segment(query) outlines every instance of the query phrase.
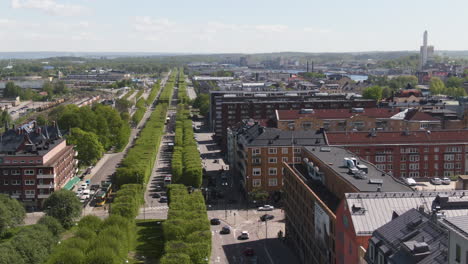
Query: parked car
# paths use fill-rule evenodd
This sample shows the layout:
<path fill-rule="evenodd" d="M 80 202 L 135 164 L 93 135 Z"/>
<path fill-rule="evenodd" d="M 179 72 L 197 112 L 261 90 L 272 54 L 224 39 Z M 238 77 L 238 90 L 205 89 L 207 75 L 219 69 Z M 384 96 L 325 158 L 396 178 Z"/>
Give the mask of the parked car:
<path fill-rule="evenodd" d="M 442 180 L 441 179 L 436 177 L 437 178 L 433 178 L 429 181 L 434 185 L 440 185 L 442 184 Z"/>
<path fill-rule="evenodd" d="M 442 180 L 442 184 L 447 185 L 448 185 L 452 182 L 451 181 L 448 177 L 444 177 Z"/>
<path fill-rule="evenodd" d="M 255 252 L 253 248 L 248 247 L 248 249 L 247 247 L 244 251 L 244 255 L 250 257 L 255 255 Z"/>
<path fill-rule="evenodd" d="M 274 216 L 269 214 L 265 214 L 261 216 L 260 219 L 261 221 L 265 221 L 274 219 Z"/>
<path fill-rule="evenodd" d="M 94 191 L 99 190 L 100 186 L 99 184 L 95 184 L 90 186 L 92 187 L 90 189 Z"/>
<path fill-rule="evenodd" d="M 154 193 L 152 197 L 155 198 L 161 198 L 161 195 L 158 193 Z"/>
<path fill-rule="evenodd" d="M 211 225 L 220 225 L 221 223 L 220 219 L 216 218 L 214 218 L 210 220 Z"/>
<path fill-rule="evenodd" d="M 167 203 L 168 201 L 167 197 L 161 197 L 159 201 L 161 203 Z"/>
<path fill-rule="evenodd" d="M 258 211 L 270 211 L 274 210 L 274 207 L 270 205 L 265 205 L 263 206 L 258 208 Z"/>
<path fill-rule="evenodd" d="M 156 189 L 154 190 L 158 192 L 163 190 L 163 189 L 161 185 L 157 185 L 155 188 Z"/>
<path fill-rule="evenodd" d="M 415 186 L 417 184 L 415 180 L 412 178 L 406 178 L 405 181 L 409 186 Z"/>
<path fill-rule="evenodd" d="M 247 231 L 242 231 L 241 235 L 239 237 L 240 240 L 244 240 L 249 239 L 249 232 Z"/>
<path fill-rule="evenodd" d="M 229 226 L 223 226 L 220 232 L 222 234 L 230 234 L 231 230 Z"/>

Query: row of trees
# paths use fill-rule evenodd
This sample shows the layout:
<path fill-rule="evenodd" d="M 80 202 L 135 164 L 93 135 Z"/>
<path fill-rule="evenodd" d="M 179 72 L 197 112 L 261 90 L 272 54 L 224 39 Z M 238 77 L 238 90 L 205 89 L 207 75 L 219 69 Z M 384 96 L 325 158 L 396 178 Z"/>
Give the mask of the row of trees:
<path fill-rule="evenodd" d="M 200 155 L 197 147 L 197 143 L 194 136 L 192 122 L 188 105 L 184 104 L 188 98 L 185 86 L 185 81 L 182 77 L 182 81 L 179 81 L 179 103 L 177 109 L 175 132 L 175 145 L 171 164 L 172 168 L 173 183 L 179 183 L 198 188 L 202 185 L 202 171 Z"/>
<path fill-rule="evenodd" d="M 128 253 L 134 246 L 136 239 L 134 220 L 117 215 L 112 215 L 103 221 L 96 216 L 85 216 L 78 222 L 77 229 L 73 237 L 65 240 L 55 247 L 52 253 L 48 259 L 47 264 L 72 264 L 95 263 L 107 264 L 124 263 L 127 259 Z"/>
<path fill-rule="evenodd" d="M 81 211 L 81 205 L 78 199 L 72 191 L 62 190 L 53 193 L 44 203 L 45 211 L 46 215 L 39 219 L 38 224 L 27 226 L 15 227 L 23 223 L 25 215 L 25 211 L 23 207 L 16 199 L 12 199 L 5 195 L 0 195 L 0 237 L 3 241 L 0 245 L 0 263 L 5 264 L 27 264 L 25 263 L 39 264 L 44 263 L 48 258 L 54 247 L 59 241 L 61 233 L 64 231 L 64 227 L 68 228 L 72 226 L 75 218 L 79 216 Z"/>
<path fill-rule="evenodd" d="M 156 98 L 158 93 L 160 89 L 160 81 L 158 80 L 153 86 L 147 99 L 146 103 L 149 105 L 153 103 Z"/>
<path fill-rule="evenodd" d="M 163 232 L 165 240 L 165 251 L 160 263 L 163 264 L 197 264 L 208 263 L 211 253 L 211 236 L 210 225 L 208 220 L 205 202 L 201 191 L 195 190 L 189 193 L 184 185 L 172 184 L 168 186 L 169 207 L 168 218 L 163 224 Z"/>
<path fill-rule="evenodd" d="M 118 111 L 109 106 L 98 104 L 92 107 L 86 106 L 80 108 L 72 104 L 67 105 L 62 105 L 53 110 L 49 115 L 49 119 L 58 121 L 59 126 L 63 129 L 71 129 L 67 138 L 70 144 L 75 144 L 78 151 L 78 158 L 83 165 L 89 165 L 94 163 L 101 157 L 105 150 L 109 150 L 113 146 L 118 150 L 123 149 L 128 142 L 130 134 L 130 126 L 121 116 Z"/>
<path fill-rule="evenodd" d="M 140 122 L 144 115 L 146 111 L 146 101 L 144 98 L 140 98 L 137 102 L 135 106 L 136 108 L 136 110 L 132 117 L 132 121 L 135 126 Z"/>
<path fill-rule="evenodd" d="M 120 186 L 129 183 L 136 183 L 143 184 L 147 182 L 151 174 L 163 133 L 165 120 L 168 107 L 168 103 L 172 94 L 174 85 L 175 73 L 173 73 L 166 84 L 160 95 L 158 104 L 141 131 L 139 137 L 122 162 L 122 167 L 117 169 L 116 178 L 116 184 Z"/>
<path fill-rule="evenodd" d="M 203 116 L 207 116 L 209 112 L 210 108 L 210 95 L 207 93 L 199 93 L 196 98 L 193 102 L 192 106 L 195 108 L 199 109 L 200 114 Z"/>

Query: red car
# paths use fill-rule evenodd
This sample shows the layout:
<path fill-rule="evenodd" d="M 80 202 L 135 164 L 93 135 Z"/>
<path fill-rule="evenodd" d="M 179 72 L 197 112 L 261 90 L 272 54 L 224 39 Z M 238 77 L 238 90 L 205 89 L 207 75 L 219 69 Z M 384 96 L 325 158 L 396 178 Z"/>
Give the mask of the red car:
<path fill-rule="evenodd" d="M 255 252 L 253 248 L 246 248 L 244 251 L 244 255 L 250 257 L 255 255 Z"/>

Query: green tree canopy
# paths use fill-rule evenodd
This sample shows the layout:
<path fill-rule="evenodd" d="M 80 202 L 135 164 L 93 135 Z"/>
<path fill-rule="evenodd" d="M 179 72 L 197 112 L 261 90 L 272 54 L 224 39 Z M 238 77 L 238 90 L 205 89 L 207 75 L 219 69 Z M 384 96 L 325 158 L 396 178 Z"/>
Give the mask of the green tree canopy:
<path fill-rule="evenodd" d="M 64 229 L 60 222 L 55 218 L 54 217 L 46 215 L 39 219 L 38 224 L 40 224 L 46 226 L 51 233 L 56 237 L 58 237 L 64 230 Z"/>
<path fill-rule="evenodd" d="M 430 80 L 430 89 L 431 93 L 435 95 L 438 94 L 444 94 L 446 89 L 445 85 L 440 78 L 436 77 L 432 77 Z"/>
<path fill-rule="evenodd" d="M 67 143 L 75 145 L 75 150 L 79 152 L 77 157 L 80 162 L 84 165 L 90 165 L 96 163 L 102 156 L 105 151 L 98 138 L 94 133 L 90 132 L 86 132 L 78 128 L 73 128 L 70 133 L 67 137 Z"/>
<path fill-rule="evenodd" d="M 17 226 L 23 223 L 25 215 L 25 210 L 23 206 L 15 199 L 13 199 L 6 195 L 0 193 L 0 237 L 5 234 L 9 228 Z"/>
<path fill-rule="evenodd" d="M 379 86 L 375 85 L 375 86 L 368 87 L 364 89 L 362 94 L 364 98 L 369 99 L 374 99 L 378 101 L 382 99 L 383 93 L 383 88 Z"/>
<path fill-rule="evenodd" d="M 459 88 L 463 86 L 463 84 L 464 80 L 465 79 L 453 76 L 451 77 L 449 77 L 446 81 L 446 87 L 449 88 Z"/>
<path fill-rule="evenodd" d="M 62 189 L 51 194 L 46 200 L 44 204 L 45 211 L 46 215 L 51 216 L 59 220 L 63 227 L 70 228 L 73 224 L 75 219 L 80 216 L 82 208 L 81 204 L 74 192 Z"/>

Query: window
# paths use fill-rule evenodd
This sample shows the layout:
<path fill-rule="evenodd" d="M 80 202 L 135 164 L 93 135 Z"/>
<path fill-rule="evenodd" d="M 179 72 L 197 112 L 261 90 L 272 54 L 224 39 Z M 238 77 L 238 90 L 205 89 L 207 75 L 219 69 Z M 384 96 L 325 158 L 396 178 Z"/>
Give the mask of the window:
<path fill-rule="evenodd" d="M 24 175 L 34 175 L 34 170 L 28 169 L 30 170 L 25 170 L 24 173 Z"/>
<path fill-rule="evenodd" d="M 419 163 L 413 163 L 409 164 L 409 169 L 412 170 L 419 170 Z"/>
<path fill-rule="evenodd" d="M 253 176 L 260 176 L 261 174 L 261 168 L 253 168 L 252 171 Z"/>
<path fill-rule="evenodd" d="M 38 174 L 43 174 L 43 169 L 38 169 Z"/>
<path fill-rule="evenodd" d="M 434 169 L 438 169 L 438 163 L 434 163 Z"/>
<path fill-rule="evenodd" d="M 276 176 L 277 174 L 277 168 L 273 167 L 272 167 L 270 168 L 269 169 L 269 173 L 268 174 L 272 176 Z"/>
<path fill-rule="evenodd" d="M 294 153 L 296 154 L 300 154 L 301 152 L 301 148 L 294 148 Z"/>
<path fill-rule="evenodd" d="M 400 159 L 400 161 L 406 161 L 406 156 L 404 155 L 402 155 Z"/>
<path fill-rule="evenodd" d="M 429 148 L 428 147 L 424 147 L 424 152 L 429 152 Z"/>
<path fill-rule="evenodd" d="M 369 259 L 372 261 L 374 261 L 375 255 L 375 247 L 373 243 L 371 243 L 373 242 L 369 243 Z"/>
<path fill-rule="evenodd" d="M 409 157 L 409 161 L 413 162 L 418 161 L 419 161 L 419 157 L 420 159 L 419 155 L 410 155 Z"/>
<path fill-rule="evenodd" d="M 28 195 L 35 195 L 35 190 L 25 190 L 25 194 Z"/>
<path fill-rule="evenodd" d="M 288 154 L 288 148 L 282 148 L 282 154 Z"/>
<path fill-rule="evenodd" d="M 25 185 L 35 185 L 35 180 L 25 180 Z"/>
<path fill-rule="evenodd" d="M 461 261 L 461 250 L 460 245 L 456 244 L 455 257 L 455 261 L 460 263 Z"/>
<path fill-rule="evenodd" d="M 260 164 L 261 162 L 261 158 L 252 158 L 252 163 L 255 164 Z"/>
<path fill-rule="evenodd" d="M 3 183 L 5 185 L 9 185 L 9 181 L 8 180 L 4 180 Z"/>
<path fill-rule="evenodd" d="M 409 172 L 409 177 L 419 177 L 419 172 Z"/>
<path fill-rule="evenodd" d="M 301 158 L 299 157 L 294 157 L 294 163 L 300 163 L 301 162 Z"/>
<path fill-rule="evenodd" d="M 385 171 L 385 166 L 386 168 L 385 164 L 377 164 L 376 167 L 380 170 Z"/>
<path fill-rule="evenodd" d="M 41 162 L 41 160 L 37 160 L 36 163 L 40 164 Z"/>
<path fill-rule="evenodd" d="M 18 169 L 14 170 L 11 170 L 11 174 L 14 175 L 20 175 L 20 170 L 16 170 Z"/>
<path fill-rule="evenodd" d="M 277 148 L 269 148 L 268 151 L 269 154 L 277 154 Z"/>
<path fill-rule="evenodd" d="M 406 170 L 406 164 L 400 164 L 400 170 Z"/>
<path fill-rule="evenodd" d="M 260 187 L 261 185 L 261 179 L 253 179 L 252 183 L 253 187 Z"/>
<path fill-rule="evenodd" d="M 434 147 L 434 152 L 439 152 L 439 147 Z"/>
<path fill-rule="evenodd" d="M 456 163 L 455 165 L 455 169 L 461 169 L 461 163 Z"/>
<path fill-rule="evenodd" d="M 455 155 L 453 154 L 444 154 L 444 160 L 447 161 L 453 161 L 455 159 Z"/>
<path fill-rule="evenodd" d="M 424 155 L 424 161 L 428 161 L 428 155 Z"/>
<path fill-rule="evenodd" d="M 462 154 L 456 154 L 456 160 L 458 161 L 462 160 Z"/>
<path fill-rule="evenodd" d="M 283 156 L 282 161 L 287 163 L 288 161 L 288 157 L 284 157 Z"/>
<path fill-rule="evenodd" d="M 25 160 L 21 160 L 21 163 L 25 163 Z"/>
<path fill-rule="evenodd" d="M 12 195 L 21 195 L 21 191 L 19 190 L 13 190 L 12 193 Z"/>
<path fill-rule="evenodd" d="M 252 153 L 253 155 L 260 154 L 260 149 L 258 148 L 254 148 L 253 150 L 252 148 Z"/>
<path fill-rule="evenodd" d="M 406 177 L 406 172 L 400 172 L 400 176 L 402 177 Z"/>
<path fill-rule="evenodd" d="M 275 157 L 270 157 L 269 159 L 269 163 L 273 163 L 276 164 L 277 162 L 277 158 Z"/>
<path fill-rule="evenodd" d="M 444 163 L 444 169 L 454 169 L 454 163 Z"/>
<path fill-rule="evenodd" d="M 392 162 L 393 160 L 393 156 L 389 156 L 391 155 L 387 156 L 387 162 Z"/>
<path fill-rule="evenodd" d="M 376 156 L 375 159 L 376 162 L 385 162 L 386 160 L 386 156 Z"/>
<path fill-rule="evenodd" d="M 13 164 L 14 162 L 15 164 L 19 162 L 17 160 L 13 160 Z"/>
<path fill-rule="evenodd" d="M 393 165 L 392 164 L 388 164 L 386 165 L 387 169 L 388 171 L 389 169 L 389 171 L 393 169 Z"/>
<path fill-rule="evenodd" d="M 278 184 L 277 178 L 270 178 L 269 181 L 269 186 L 277 186 Z"/>
<path fill-rule="evenodd" d="M 378 258 L 378 262 L 376 263 L 381 264 L 385 264 L 385 259 L 382 253 L 380 252 L 379 251 Z"/>
<path fill-rule="evenodd" d="M 9 173 L 9 171 L 7 170 L 3 170 L 3 175 L 8 175 Z"/>
<path fill-rule="evenodd" d="M 438 155 L 434 155 L 434 159 L 435 161 L 439 160 L 439 156 Z"/>
<path fill-rule="evenodd" d="M 21 181 L 19 180 L 12 180 L 11 183 L 13 185 L 20 185 L 21 183 Z"/>

